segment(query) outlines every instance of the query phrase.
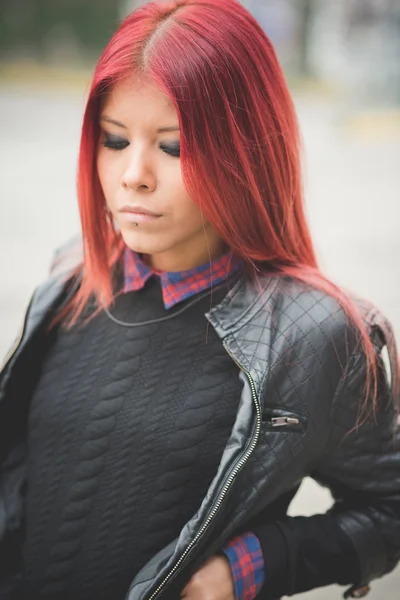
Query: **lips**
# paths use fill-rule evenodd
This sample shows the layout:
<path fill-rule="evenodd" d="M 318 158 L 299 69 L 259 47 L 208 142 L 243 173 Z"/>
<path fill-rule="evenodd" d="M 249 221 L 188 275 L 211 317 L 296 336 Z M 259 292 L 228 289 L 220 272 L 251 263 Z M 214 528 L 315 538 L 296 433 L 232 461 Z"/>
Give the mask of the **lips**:
<path fill-rule="evenodd" d="M 148 223 L 159 219 L 162 215 L 153 212 L 146 208 L 139 206 L 135 206 L 127 205 L 122 207 L 119 211 L 120 215 L 125 219 L 130 222 L 137 223 Z"/>

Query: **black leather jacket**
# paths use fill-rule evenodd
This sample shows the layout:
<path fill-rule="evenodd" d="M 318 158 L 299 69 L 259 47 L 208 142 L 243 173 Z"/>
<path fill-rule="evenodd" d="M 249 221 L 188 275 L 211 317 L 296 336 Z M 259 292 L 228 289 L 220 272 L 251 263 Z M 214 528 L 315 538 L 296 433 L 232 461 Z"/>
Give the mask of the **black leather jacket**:
<path fill-rule="evenodd" d="M 357 587 L 392 570 L 400 558 L 400 435 L 397 425 L 396 405 L 398 401 L 390 387 L 390 369 L 393 377 L 398 367 L 391 327 L 376 309 L 362 305 L 364 319 L 378 355 L 385 346 L 389 349 L 391 369 L 382 366 L 379 389 L 379 409 L 374 418 L 357 425 L 365 378 L 365 364 L 352 327 L 338 303 L 328 296 L 287 278 L 267 276 L 254 285 L 240 278 L 222 302 L 206 315 L 226 350 L 239 367 L 243 390 L 236 421 L 216 475 L 197 513 L 186 525 L 177 539 L 157 555 L 137 574 L 127 595 L 127 600 L 166 598 L 171 590 L 234 535 L 256 519 L 260 531 L 270 526 L 271 512 L 267 510 L 284 497 L 290 500 L 304 477 L 309 476 L 329 487 L 336 501 L 331 513 L 320 518 L 333 520 L 357 556 L 360 580 L 351 582 Z M 21 333 L 2 369 L 0 377 L 0 539 L 3 558 L 11 551 L 7 545 L 20 528 L 23 515 L 23 492 L 25 476 L 25 439 L 16 423 L 16 416 L 23 412 L 25 396 L 21 366 L 30 352 L 35 352 L 35 344 L 47 318 L 65 298 L 69 273 L 80 263 L 80 248 L 77 254 L 70 248 L 59 253 L 50 279 L 36 289 L 28 308 Z M 288 530 L 293 537 L 286 559 L 287 593 L 293 594 L 303 590 L 298 581 L 298 572 L 309 567 L 303 557 L 308 528 L 314 517 L 302 521 L 301 529 L 296 518 L 287 518 Z M 320 585 L 311 564 L 307 588 Z M 274 594 L 265 585 L 259 597 L 269 600 Z"/>

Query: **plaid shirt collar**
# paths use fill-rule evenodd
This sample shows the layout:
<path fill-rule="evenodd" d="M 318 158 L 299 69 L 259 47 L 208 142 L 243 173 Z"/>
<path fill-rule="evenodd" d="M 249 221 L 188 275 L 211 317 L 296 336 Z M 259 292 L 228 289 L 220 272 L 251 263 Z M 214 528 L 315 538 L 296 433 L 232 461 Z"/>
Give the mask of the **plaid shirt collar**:
<path fill-rule="evenodd" d="M 160 279 L 165 309 L 168 309 L 204 290 L 223 282 L 241 268 L 242 261 L 231 252 L 212 262 L 204 265 L 180 272 L 163 272 L 157 271 L 145 263 L 139 254 L 127 248 L 124 253 L 124 293 L 142 289 L 151 277 L 156 276 Z"/>

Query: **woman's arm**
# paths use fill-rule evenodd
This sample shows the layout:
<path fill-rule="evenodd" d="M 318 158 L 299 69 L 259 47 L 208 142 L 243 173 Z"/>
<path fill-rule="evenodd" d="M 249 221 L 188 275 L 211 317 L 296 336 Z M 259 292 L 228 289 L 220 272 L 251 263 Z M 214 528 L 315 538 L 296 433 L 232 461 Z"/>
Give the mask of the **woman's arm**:
<path fill-rule="evenodd" d="M 318 482 L 329 487 L 335 499 L 334 507 L 325 515 L 287 518 L 277 523 L 252 527 L 263 548 L 265 567 L 265 579 L 260 599 L 293 594 L 333 583 L 362 586 L 392 570 L 400 559 L 400 432 L 397 420 L 397 399 L 390 388 L 385 368 L 380 361 L 378 407 L 376 413 L 357 427 L 365 382 L 365 369 L 362 356 L 356 355 L 352 359 L 347 372 L 338 387 L 332 413 L 332 432 L 331 441 L 313 476 Z"/>

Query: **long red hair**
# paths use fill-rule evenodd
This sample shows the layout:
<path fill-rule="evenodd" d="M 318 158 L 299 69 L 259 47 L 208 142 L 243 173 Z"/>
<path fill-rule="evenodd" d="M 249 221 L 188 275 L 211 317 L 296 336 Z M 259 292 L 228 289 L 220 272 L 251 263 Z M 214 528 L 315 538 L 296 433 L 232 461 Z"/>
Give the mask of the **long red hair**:
<path fill-rule="evenodd" d="M 260 274 L 270 270 L 299 279 L 336 297 L 359 329 L 371 376 L 368 383 L 376 383 L 376 367 L 373 348 L 356 308 L 343 292 L 320 273 L 304 212 L 300 155 L 300 136 L 293 102 L 272 44 L 251 14 L 237 0 L 173 0 L 166 3 L 147 3 L 128 16 L 107 45 L 96 67 L 84 117 L 79 161 L 78 194 L 84 242 L 84 263 L 82 284 L 70 307 L 73 323 L 93 293 L 101 306 L 112 302 L 111 268 L 120 255 L 122 242 L 105 209 L 105 202 L 96 169 L 96 156 L 99 138 L 99 113 L 104 96 L 114 85 L 134 72 L 150 76 L 174 102 L 181 127 L 181 164 L 183 179 L 189 194 L 221 237 L 244 260 L 249 270 Z"/>

